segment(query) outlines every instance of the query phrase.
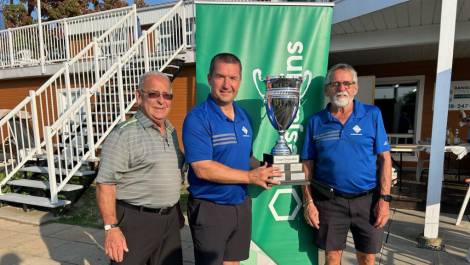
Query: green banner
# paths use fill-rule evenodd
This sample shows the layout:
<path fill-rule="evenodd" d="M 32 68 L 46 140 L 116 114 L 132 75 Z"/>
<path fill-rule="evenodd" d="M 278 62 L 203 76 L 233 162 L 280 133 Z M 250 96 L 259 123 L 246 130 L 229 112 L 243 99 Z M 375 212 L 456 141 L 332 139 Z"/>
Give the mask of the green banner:
<path fill-rule="evenodd" d="M 293 151 L 299 153 L 303 139 L 303 128 L 308 116 L 320 110 L 323 105 L 322 83 L 327 69 L 327 64 L 333 6 L 322 4 L 288 3 L 282 4 L 260 3 L 255 4 L 233 3 L 196 3 L 197 20 L 196 31 L 197 62 L 196 60 L 197 102 L 205 100 L 210 91 L 207 81 L 208 70 L 211 58 L 216 54 L 222 52 L 230 52 L 238 56 L 241 60 L 243 68 L 241 85 L 236 102 L 248 112 L 251 118 L 254 132 L 254 154 L 257 159 L 262 160 L 263 153 L 269 153 L 277 140 L 278 134 L 271 125 L 266 114 L 263 102 L 265 87 L 262 81 L 268 75 L 285 75 L 305 77 L 301 90 L 301 105 L 296 118 L 286 134 L 286 140 Z M 250 186 L 250 193 L 253 199 L 252 246 L 249 259 L 242 264 L 317 264 L 317 250 L 313 243 L 312 229 L 304 222 L 302 208 L 300 187 L 284 185 L 265 190 Z"/>

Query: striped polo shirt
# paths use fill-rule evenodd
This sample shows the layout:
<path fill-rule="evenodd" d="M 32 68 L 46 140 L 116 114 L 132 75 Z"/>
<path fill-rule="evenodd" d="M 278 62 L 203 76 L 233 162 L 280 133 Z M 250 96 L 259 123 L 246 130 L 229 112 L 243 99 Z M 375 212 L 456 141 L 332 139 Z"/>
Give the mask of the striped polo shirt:
<path fill-rule="evenodd" d="M 117 190 L 116 199 L 121 200 L 133 205 L 157 208 L 172 206 L 179 200 L 182 179 L 181 172 L 183 156 L 180 150 L 175 130 L 169 121 L 165 121 L 166 131 L 166 136 L 162 136 L 160 132 L 153 122 L 139 110 L 134 117 L 120 124 L 110 133 L 102 147 L 100 166 L 96 182 L 106 184 L 116 184 Z"/>

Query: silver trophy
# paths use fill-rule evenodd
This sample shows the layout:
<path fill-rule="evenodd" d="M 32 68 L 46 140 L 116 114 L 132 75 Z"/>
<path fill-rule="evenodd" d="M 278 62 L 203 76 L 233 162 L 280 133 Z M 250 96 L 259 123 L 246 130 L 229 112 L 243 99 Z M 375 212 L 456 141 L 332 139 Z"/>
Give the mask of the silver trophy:
<path fill-rule="evenodd" d="M 279 135 L 277 142 L 271 151 L 271 155 L 291 155 L 292 151 L 287 144 L 284 135 L 287 130 L 295 119 L 300 103 L 300 87 L 303 81 L 303 77 L 286 77 L 282 75 L 277 76 L 267 76 L 264 81 L 267 89 L 264 100 L 267 115 L 273 127 L 278 131 Z"/>
<path fill-rule="evenodd" d="M 302 171 L 302 165 L 299 161 L 299 155 L 293 153 L 289 147 L 284 136 L 286 132 L 295 119 L 300 106 L 301 100 L 306 93 L 312 79 L 311 72 L 305 72 L 304 76 L 294 75 L 274 75 L 268 76 L 263 80 L 261 78 L 261 72 L 258 68 L 253 71 L 253 80 L 257 89 L 259 94 L 263 97 L 267 115 L 271 124 L 278 131 L 279 136 L 275 145 L 272 149 L 270 154 L 264 154 L 264 161 L 281 169 L 284 174 L 281 180 L 281 184 L 288 184 L 301 185 L 306 183 L 304 174 Z M 256 81 L 262 81 L 266 87 L 265 95 L 260 91 Z M 303 93 L 301 93 L 301 87 L 303 83 L 307 83 Z"/>

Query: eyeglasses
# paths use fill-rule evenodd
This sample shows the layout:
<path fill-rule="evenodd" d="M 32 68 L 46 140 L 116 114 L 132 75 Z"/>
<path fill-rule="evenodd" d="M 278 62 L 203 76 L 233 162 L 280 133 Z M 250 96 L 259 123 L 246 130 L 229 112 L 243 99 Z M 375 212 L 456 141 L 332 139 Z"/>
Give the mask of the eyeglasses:
<path fill-rule="evenodd" d="M 174 95 L 166 92 L 159 92 L 161 91 L 150 92 L 142 91 L 140 92 L 147 95 L 149 99 L 156 99 L 160 97 L 161 96 L 166 100 L 172 100 Z"/>
<path fill-rule="evenodd" d="M 342 85 L 347 87 L 348 88 L 352 85 L 353 85 L 357 83 L 353 81 L 352 82 L 348 81 L 344 81 L 342 82 L 332 82 L 328 84 L 329 86 L 337 89 L 338 88 Z"/>

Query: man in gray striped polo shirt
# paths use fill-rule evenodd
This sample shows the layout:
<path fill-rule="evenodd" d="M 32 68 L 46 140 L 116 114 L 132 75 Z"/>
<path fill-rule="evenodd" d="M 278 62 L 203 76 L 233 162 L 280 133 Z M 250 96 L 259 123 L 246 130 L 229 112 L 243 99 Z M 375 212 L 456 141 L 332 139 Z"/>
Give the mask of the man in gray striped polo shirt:
<path fill-rule="evenodd" d="M 111 132 L 103 146 L 101 156 L 101 163 L 97 178 L 97 201 L 105 226 L 105 252 L 111 260 L 111 264 L 120 264 L 139 265 L 150 264 L 154 265 L 161 264 L 175 265 L 182 264 L 182 255 L 180 233 L 179 234 L 181 212 L 178 204 L 182 179 L 180 170 L 182 165 L 183 157 L 180 151 L 175 129 L 167 119 L 173 98 L 170 80 L 163 74 L 156 72 L 149 72 L 141 77 L 136 96 L 139 109 L 135 116 L 127 121 L 120 124 Z"/>

